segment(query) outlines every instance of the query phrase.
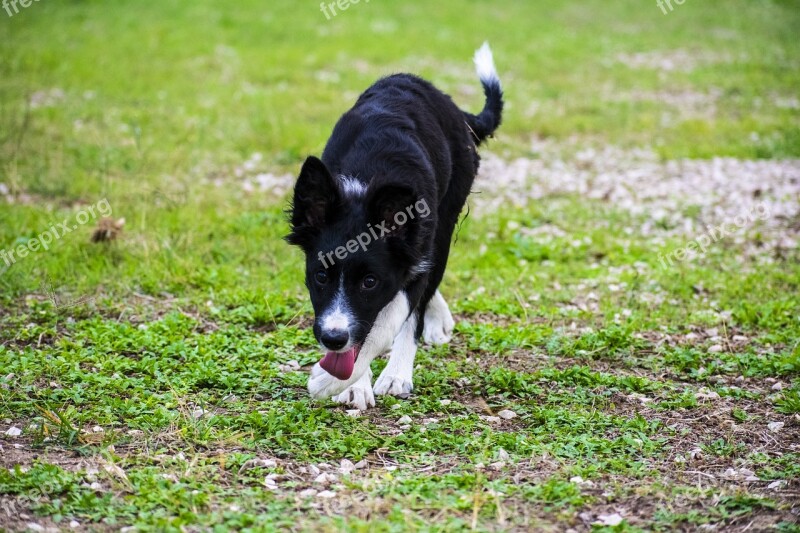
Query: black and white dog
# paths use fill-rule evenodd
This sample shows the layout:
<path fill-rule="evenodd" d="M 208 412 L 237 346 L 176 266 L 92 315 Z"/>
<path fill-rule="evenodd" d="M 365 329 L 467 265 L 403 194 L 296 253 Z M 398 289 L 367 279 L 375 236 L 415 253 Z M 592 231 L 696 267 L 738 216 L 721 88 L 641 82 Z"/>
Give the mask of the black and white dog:
<path fill-rule="evenodd" d="M 306 256 L 306 282 L 315 313 L 314 334 L 327 353 L 312 371 L 307 387 L 314 398 L 326 397 L 362 410 L 374 405 L 374 394 L 404 395 L 411 392 L 414 361 L 419 337 L 434 345 L 449 342 L 455 322 L 438 288 L 446 267 L 452 234 L 479 167 L 478 146 L 500 126 L 503 104 L 503 95 L 489 46 L 485 44 L 475 53 L 475 64 L 486 95 L 485 107 L 478 116 L 460 110 L 451 99 L 427 81 L 405 73 L 381 79 L 360 96 L 354 107 L 339 120 L 320 159 L 307 157 L 296 184 L 290 216 L 291 230 L 286 241 L 302 248 Z M 370 361 L 391 350 L 387 366 L 372 387 Z"/>

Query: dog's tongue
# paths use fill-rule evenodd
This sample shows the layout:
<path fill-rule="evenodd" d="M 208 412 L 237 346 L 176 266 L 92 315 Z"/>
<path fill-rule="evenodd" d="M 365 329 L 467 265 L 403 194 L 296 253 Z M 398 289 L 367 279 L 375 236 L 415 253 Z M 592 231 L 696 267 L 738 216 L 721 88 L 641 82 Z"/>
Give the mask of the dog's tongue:
<path fill-rule="evenodd" d="M 339 353 L 335 352 L 329 352 L 324 356 L 320 362 L 321 367 L 330 374 L 340 380 L 346 380 L 350 378 L 353 372 L 356 358 L 356 348 L 354 347 L 347 351 Z"/>

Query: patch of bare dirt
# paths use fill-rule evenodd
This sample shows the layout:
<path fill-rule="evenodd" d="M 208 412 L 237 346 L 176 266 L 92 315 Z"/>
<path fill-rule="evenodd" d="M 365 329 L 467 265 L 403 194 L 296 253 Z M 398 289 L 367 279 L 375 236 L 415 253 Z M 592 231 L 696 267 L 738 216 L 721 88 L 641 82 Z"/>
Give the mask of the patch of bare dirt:
<path fill-rule="evenodd" d="M 539 158 L 520 158 L 508 161 L 490 153 L 485 154 L 474 189 L 481 192 L 470 199 L 478 215 L 516 207 L 520 208 L 534 201 L 566 195 L 578 195 L 594 201 L 604 202 L 643 219 L 638 227 L 625 228 L 626 232 L 647 237 L 655 242 L 668 236 L 695 237 L 708 234 L 723 238 L 718 226 L 726 224 L 724 238 L 736 244 L 752 243 L 760 254 L 772 249 L 796 250 L 800 236 L 800 160 L 766 160 L 752 161 L 727 158 L 663 161 L 653 152 L 645 149 L 625 150 L 613 147 L 579 149 L 574 155 L 566 155 L 565 145 L 537 140 L 532 148 Z"/>
<path fill-rule="evenodd" d="M 615 59 L 617 63 L 621 63 L 633 69 L 657 70 L 665 73 L 678 72 L 690 72 L 700 67 L 705 66 L 728 63 L 732 62 L 735 58 L 729 54 L 706 51 L 679 49 L 659 50 L 626 54 L 619 54 Z"/>

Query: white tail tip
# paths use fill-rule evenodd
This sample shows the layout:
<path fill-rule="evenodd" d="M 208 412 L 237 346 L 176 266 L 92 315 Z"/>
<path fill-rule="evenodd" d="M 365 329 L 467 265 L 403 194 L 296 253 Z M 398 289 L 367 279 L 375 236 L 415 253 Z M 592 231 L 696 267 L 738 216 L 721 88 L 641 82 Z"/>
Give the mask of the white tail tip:
<path fill-rule="evenodd" d="M 491 49 L 487 41 L 475 52 L 474 59 L 477 73 L 482 83 L 487 84 L 499 83 L 499 77 L 496 70 Z"/>

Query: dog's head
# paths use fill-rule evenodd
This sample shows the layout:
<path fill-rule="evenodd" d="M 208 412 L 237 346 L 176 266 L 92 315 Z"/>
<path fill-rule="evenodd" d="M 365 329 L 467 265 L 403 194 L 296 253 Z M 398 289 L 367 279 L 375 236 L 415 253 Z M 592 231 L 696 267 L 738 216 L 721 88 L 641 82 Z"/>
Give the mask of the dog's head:
<path fill-rule="evenodd" d="M 289 243 L 301 247 L 306 254 L 306 282 L 315 314 L 314 334 L 327 353 L 320 363 L 324 369 L 342 381 L 350 378 L 360 348 L 371 331 L 380 311 L 387 306 L 408 281 L 426 271 L 426 252 L 423 248 L 424 234 L 430 223 L 431 207 L 407 182 L 375 179 L 368 185 L 348 177 L 334 177 L 320 159 L 310 156 L 304 164 L 296 184 L 290 215 L 291 233 L 285 238 Z"/>

